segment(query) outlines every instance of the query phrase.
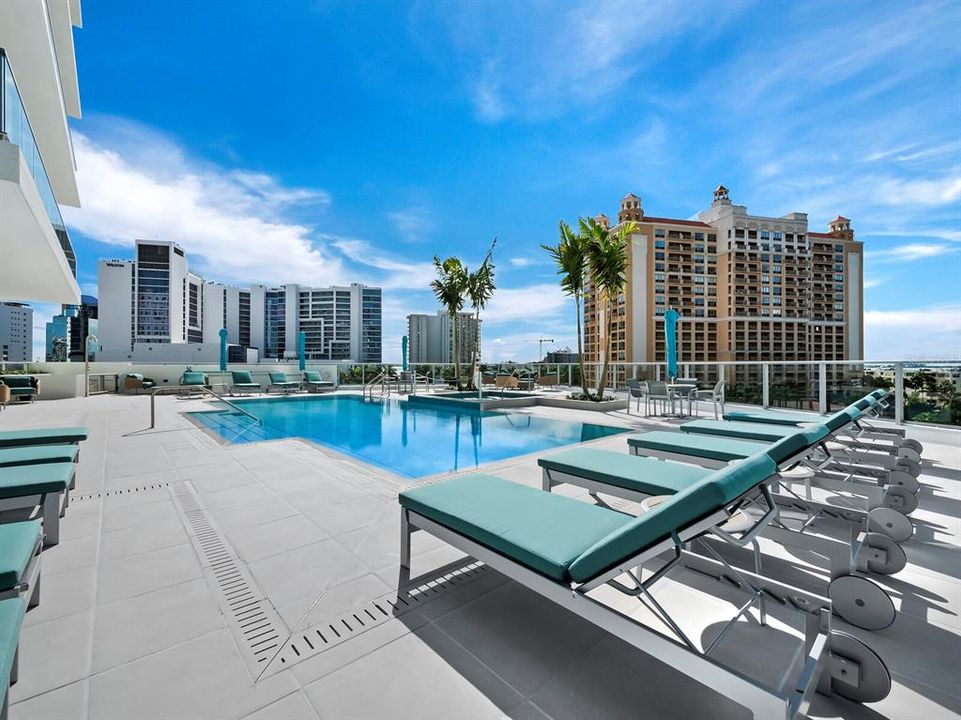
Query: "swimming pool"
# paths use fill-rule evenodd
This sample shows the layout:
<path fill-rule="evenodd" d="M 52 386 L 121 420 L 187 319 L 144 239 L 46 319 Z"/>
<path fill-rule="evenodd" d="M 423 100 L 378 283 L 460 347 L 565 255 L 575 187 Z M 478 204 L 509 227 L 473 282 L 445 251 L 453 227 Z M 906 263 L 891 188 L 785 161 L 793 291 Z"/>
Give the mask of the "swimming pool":
<path fill-rule="evenodd" d="M 626 432 L 623 428 L 552 419 L 517 413 L 483 411 L 467 408 L 415 407 L 402 400 L 392 399 L 372 401 L 353 395 L 330 395 L 326 396 L 239 400 L 232 402 L 260 419 L 261 424 L 226 406 L 222 410 L 188 413 L 191 417 L 229 443 L 243 443 L 294 437 L 299 437 L 330 447 L 409 478 L 417 478 L 436 473 L 471 468 L 484 463 Z"/>

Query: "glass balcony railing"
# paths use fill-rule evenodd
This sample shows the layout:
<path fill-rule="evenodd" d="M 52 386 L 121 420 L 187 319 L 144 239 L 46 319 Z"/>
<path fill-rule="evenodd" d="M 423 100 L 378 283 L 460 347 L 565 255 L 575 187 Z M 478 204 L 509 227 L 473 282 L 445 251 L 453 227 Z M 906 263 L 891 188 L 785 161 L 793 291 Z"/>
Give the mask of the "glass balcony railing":
<path fill-rule="evenodd" d="M 0 95 L 0 134 L 4 134 L 11 143 L 18 146 L 37 188 L 51 224 L 74 276 L 76 276 L 76 257 L 41 157 L 40 151 L 26 113 L 10 62 L 2 48 L 0 48 L 0 84 L 2 88 Z"/>

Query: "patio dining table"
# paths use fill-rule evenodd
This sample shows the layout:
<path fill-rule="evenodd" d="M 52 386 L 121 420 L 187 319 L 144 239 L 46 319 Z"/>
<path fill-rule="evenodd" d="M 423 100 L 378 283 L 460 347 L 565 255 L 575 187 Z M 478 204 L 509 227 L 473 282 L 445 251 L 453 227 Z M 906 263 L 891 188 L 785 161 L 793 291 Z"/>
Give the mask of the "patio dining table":
<path fill-rule="evenodd" d="M 692 405 L 692 395 L 698 388 L 697 383 L 683 382 L 667 383 L 667 388 L 671 396 L 671 415 L 678 417 L 687 417 L 691 415 Z M 683 413 L 683 402 L 681 405 L 681 412 L 677 413 L 674 412 L 674 400 L 675 396 L 683 396 L 687 401 L 687 413 Z"/>

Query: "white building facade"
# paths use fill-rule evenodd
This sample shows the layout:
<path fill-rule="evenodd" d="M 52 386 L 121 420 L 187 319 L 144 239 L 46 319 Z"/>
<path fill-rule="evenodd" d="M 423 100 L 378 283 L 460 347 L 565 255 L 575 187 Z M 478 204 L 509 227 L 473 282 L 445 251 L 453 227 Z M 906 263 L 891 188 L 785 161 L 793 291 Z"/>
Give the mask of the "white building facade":
<path fill-rule="evenodd" d="M 0 307 L 0 361 L 19 362 L 28 362 L 33 360 L 33 309 L 26 304 L 11 302 L 1 302 Z"/>
<path fill-rule="evenodd" d="M 275 287 L 255 285 L 248 289 L 208 281 L 189 271 L 185 251 L 174 243 L 136 240 L 135 260 L 101 260 L 98 273 L 101 312 L 99 322 L 100 360 L 126 360 L 166 362 L 216 362 L 220 355 L 220 329 L 226 328 L 230 362 L 255 362 L 259 359 L 290 359 L 298 357 L 298 333 L 306 333 L 306 355 L 309 360 L 381 363 L 382 311 L 382 290 L 357 283 L 341 287 L 315 288 L 291 284 Z"/>
<path fill-rule="evenodd" d="M 450 316 L 444 311 L 439 311 L 435 314 L 408 314 L 408 361 L 411 365 L 416 364 L 440 363 L 445 364 L 453 363 L 455 355 L 453 326 Z M 463 312 L 456 315 L 456 338 L 460 363 L 469 363 L 472 349 L 476 349 L 478 358 L 480 357 L 481 339 L 480 322 L 467 312 Z"/>

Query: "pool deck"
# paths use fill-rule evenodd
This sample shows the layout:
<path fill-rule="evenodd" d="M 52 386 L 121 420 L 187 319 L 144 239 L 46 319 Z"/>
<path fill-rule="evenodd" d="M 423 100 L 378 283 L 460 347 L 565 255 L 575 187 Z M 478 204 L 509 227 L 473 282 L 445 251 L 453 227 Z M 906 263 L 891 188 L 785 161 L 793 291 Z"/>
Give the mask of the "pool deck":
<path fill-rule="evenodd" d="M 10 720 L 111 719 L 413 719 L 744 718 L 748 713 L 720 696 L 424 533 L 414 534 L 411 579 L 399 568 L 399 511 L 395 494 L 410 482 L 325 448 L 294 440 L 223 446 L 181 414 L 209 407 L 204 400 L 157 399 L 157 428 L 149 431 L 149 398 L 104 395 L 12 407 L 0 413 L 0 429 L 84 424 L 91 438 L 82 445 L 77 484 L 58 545 L 43 552 L 41 605 L 28 613 L 21 637 L 20 678 L 11 691 Z M 834 625 L 864 639 L 888 662 L 894 685 L 888 698 L 869 707 L 818 695 L 811 716 L 863 720 L 961 718 L 961 431 L 911 427 L 908 432 L 926 445 L 915 537 L 904 543 L 909 565 L 895 576 L 873 578 L 890 592 L 900 612 L 891 628 L 865 632 L 834 618 Z M 702 640 L 731 607 L 722 586 L 683 570 L 665 582 L 657 595 L 690 618 L 689 636 Z M 725 644 L 724 656 L 769 676 L 786 650 L 777 642 L 756 642 L 755 625 L 745 621 Z M 607 415 L 540 407 L 518 410 L 550 417 L 654 430 L 672 424 L 620 412 Z M 535 455 L 485 465 L 482 470 L 539 488 Z M 411 607 L 377 615 L 406 586 Z M 593 446 L 626 452 L 623 435 L 592 442 Z M 787 552 L 792 562 L 808 568 L 804 552 Z M 238 614 L 236 598 L 257 611 L 257 615 Z M 582 497 L 583 492 L 564 485 L 555 492 Z"/>

